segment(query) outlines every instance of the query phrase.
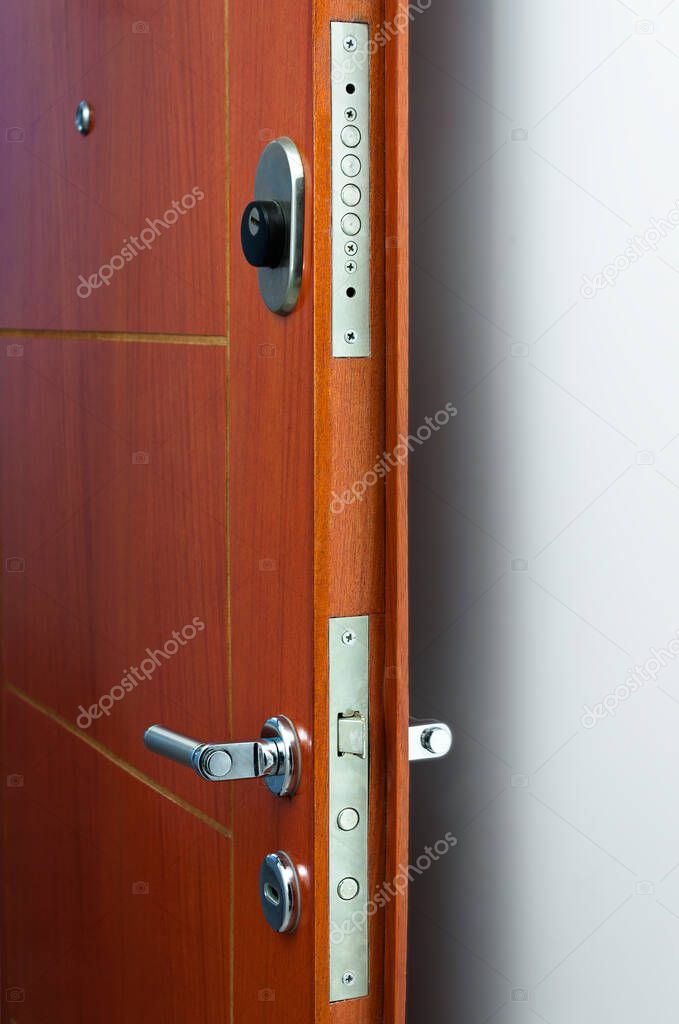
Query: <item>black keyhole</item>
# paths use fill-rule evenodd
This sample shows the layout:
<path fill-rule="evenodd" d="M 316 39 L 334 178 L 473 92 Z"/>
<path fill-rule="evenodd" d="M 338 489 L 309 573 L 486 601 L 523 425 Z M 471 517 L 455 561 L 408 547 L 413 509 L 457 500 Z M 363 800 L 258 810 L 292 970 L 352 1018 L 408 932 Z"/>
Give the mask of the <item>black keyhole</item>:
<path fill-rule="evenodd" d="M 281 899 L 279 891 L 274 886 L 267 882 L 264 886 L 264 895 L 267 900 L 276 907 L 280 905 Z"/>

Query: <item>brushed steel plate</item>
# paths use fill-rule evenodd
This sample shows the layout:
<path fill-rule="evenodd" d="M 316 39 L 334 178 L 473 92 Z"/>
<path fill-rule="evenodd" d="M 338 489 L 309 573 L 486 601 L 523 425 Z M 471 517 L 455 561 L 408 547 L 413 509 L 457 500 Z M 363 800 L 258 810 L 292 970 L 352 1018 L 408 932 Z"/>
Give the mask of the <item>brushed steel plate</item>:
<path fill-rule="evenodd" d="M 330 927 L 330 1002 L 368 995 L 369 973 L 368 921 L 365 909 L 368 901 L 369 691 L 369 617 L 362 616 L 329 619 L 329 905 Z M 340 826 L 355 817 L 345 812 L 352 810 L 359 816 L 356 826 L 347 830 Z M 347 749 L 363 751 L 363 757 L 356 753 L 340 753 L 340 744 L 346 739 Z M 351 898 L 343 899 L 339 893 L 354 893 L 353 879 L 358 883 L 358 892 Z M 350 720 L 353 724 L 351 731 L 341 729 L 338 722 Z M 363 721 L 364 743 L 355 742 Z"/>
<path fill-rule="evenodd" d="M 332 218 L 332 355 L 337 358 L 369 357 L 371 349 L 370 330 L 370 67 L 368 24 L 356 22 L 331 22 Z M 361 227 L 353 234 L 346 233 L 343 224 L 353 231 L 351 218 L 358 218 Z M 351 50 L 345 48 L 347 39 L 351 44 Z M 353 145 L 357 132 L 361 139 Z"/>

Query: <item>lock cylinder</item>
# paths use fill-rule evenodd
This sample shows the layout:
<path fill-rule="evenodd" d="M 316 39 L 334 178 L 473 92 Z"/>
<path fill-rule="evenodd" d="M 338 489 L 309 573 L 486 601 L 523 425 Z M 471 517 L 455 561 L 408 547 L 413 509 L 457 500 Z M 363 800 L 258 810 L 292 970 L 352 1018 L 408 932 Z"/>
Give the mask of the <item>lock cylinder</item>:
<path fill-rule="evenodd" d="M 241 242 L 244 255 L 249 264 L 256 267 L 267 267 L 273 269 L 280 265 L 284 256 L 286 239 L 286 219 L 283 206 L 275 200 L 255 200 L 245 207 L 241 223 Z"/>
<path fill-rule="evenodd" d="M 259 289 L 262 300 L 271 312 L 281 315 L 290 314 L 296 306 L 302 282 L 304 226 L 304 170 L 300 153 L 291 139 L 281 136 L 267 145 L 261 153 L 255 176 L 253 200 L 246 205 L 241 222 L 241 243 L 243 254 L 248 263 L 257 268 Z"/>
<path fill-rule="evenodd" d="M 260 898 L 263 914 L 270 927 L 278 933 L 291 933 L 296 929 L 300 915 L 300 889 L 297 871 L 290 857 L 283 851 L 266 854 L 260 869 Z"/>

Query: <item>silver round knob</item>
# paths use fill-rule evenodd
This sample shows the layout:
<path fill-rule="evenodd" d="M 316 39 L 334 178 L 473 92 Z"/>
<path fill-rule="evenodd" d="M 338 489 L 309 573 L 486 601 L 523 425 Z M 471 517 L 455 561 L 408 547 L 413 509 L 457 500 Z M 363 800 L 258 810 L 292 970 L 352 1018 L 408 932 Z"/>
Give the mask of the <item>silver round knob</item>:
<path fill-rule="evenodd" d="M 443 756 L 452 748 L 452 735 L 449 729 L 441 725 L 438 725 L 424 731 L 421 736 L 421 742 L 423 747 L 431 753 L 437 756 Z"/>
<path fill-rule="evenodd" d="M 352 831 L 358 826 L 360 818 L 358 811 L 352 807 L 346 807 L 341 810 L 337 817 L 337 824 L 340 830 L 345 831 Z"/>
<path fill-rule="evenodd" d="M 357 880 L 352 877 L 346 877 L 341 880 L 337 887 L 338 894 L 342 900 L 348 901 L 354 899 L 358 894 L 360 886 Z"/>
<path fill-rule="evenodd" d="M 232 765 L 232 760 L 228 752 L 221 750 L 216 750 L 209 753 L 204 762 L 205 768 L 211 775 L 217 778 L 222 778 L 230 773 Z"/>
<path fill-rule="evenodd" d="M 94 112 L 88 101 L 82 100 L 77 107 L 75 117 L 75 124 L 78 131 L 83 135 L 88 135 L 94 125 Z"/>

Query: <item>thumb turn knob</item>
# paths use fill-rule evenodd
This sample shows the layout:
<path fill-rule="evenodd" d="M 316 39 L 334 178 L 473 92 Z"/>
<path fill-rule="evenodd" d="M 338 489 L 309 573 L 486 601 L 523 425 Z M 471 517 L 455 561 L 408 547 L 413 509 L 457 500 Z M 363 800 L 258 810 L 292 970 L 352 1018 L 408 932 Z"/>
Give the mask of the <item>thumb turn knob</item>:
<path fill-rule="evenodd" d="M 272 200 L 256 200 L 246 205 L 241 224 L 241 240 L 243 252 L 247 261 L 255 267 L 267 267 L 273 269 L 281 264 L 285 252 L 286 240 L 286 221 L 283 209 L 279 202 Z"/>

